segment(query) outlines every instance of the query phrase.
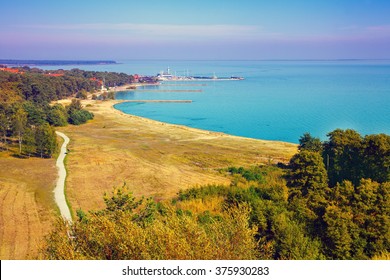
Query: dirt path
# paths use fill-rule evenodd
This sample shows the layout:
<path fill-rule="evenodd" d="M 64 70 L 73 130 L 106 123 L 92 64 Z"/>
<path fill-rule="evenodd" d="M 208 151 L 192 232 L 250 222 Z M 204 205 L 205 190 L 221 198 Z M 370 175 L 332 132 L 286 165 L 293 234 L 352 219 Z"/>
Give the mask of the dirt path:
<path fill-rule="evenodd" d="M 54 191 L 55 197 L 55 201 L 58 206 L 60 210 L 61 215 L 66 221 L 72 222 L 72 219 L 69 208 L 66 201 L 65 194 L 65 187 L 66 171 L 64 161 L 66 154 L 67 150 L 67 146 L 70 140 L 64 133 L 58 132 L 56 130 L 56 134 L 63 138 L 64 142 L 61 148 L 56 164 L 58 171 L 59 175 L 55 190 Z"/>

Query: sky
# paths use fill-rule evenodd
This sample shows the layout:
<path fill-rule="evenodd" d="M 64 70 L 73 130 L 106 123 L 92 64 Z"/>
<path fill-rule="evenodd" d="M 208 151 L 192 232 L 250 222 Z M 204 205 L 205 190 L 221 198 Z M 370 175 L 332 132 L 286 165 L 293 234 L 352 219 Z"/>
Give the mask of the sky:
<path fill-rule="evenodd" d="M 115 60 L 134 59 L 278 59 L 390 59 L 390 0 L 313 0 L 309 1 L 297 0 L 243 0 L 237 1 L 223 0 L 157 0 L 118 1 L 85 0 L 49 1 L 37 0 L 29 0 L 0 1 L 0 59 L 111 59 Z"/>

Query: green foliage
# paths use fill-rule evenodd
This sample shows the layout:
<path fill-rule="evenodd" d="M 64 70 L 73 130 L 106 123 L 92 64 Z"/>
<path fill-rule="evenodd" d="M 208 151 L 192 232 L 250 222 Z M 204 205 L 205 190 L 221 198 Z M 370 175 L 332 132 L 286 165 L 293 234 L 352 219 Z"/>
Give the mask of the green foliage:
<path fill-rule="evenodd" d="M 27 113 L 27 124 L 30 126 L 35 126 L 42 125 L 47 122 L 46 121 L 46 111 L 41 107 L 34 103 L 30 101 L 28 101 L 23 103 L 23 108 Z"/>
<path fill-rule="evenodd" d="M 57 126 L 66 126 L 68 123 L 68 114 L 65 108 L 60 104 L 56 104 L 50 108 L 47 115 L 47 119 L 50 125 Z"/>
<path fill-rule="evenodd" d="M 300 151 L 305 150 L 311 151 L 313 152 L 317 152 L 321 153 L 323 150 L 322 142 L 321 142 L 319 138 L 312 137 L 310 134 L 311 133 L 304 133 L 304 134 L 299 140 L 299 144 L 298 148 Z"/>
<path fill-rule="evenodd" d="M 92 113 L 88 111 L 83 109 L 79 100 L 73 99 L 71 104 L 67 107 L 68 118 L 68 122 L 74 125 L 79 125 L 85 123 L 89 120 L 93 119 L 93 115 Z"/>
<path fill-rule="evenodd" d="M 288 177 L 289 178 L 288 185 L 290 188 L 290 197 L 296 196 L 301 197 L 307 197 L 310 192 L 324 193 L 326 191 L 328 184 L 327 173 L 321 156 L 318 152 L 314 152 L 307 150 L 303 150 L 292 157 L 290 161 L 290 165 L 291 171 Z"/>
<path fill-rule="evenodd" d="M 294 209 L 294 218 L 305 225 L 308 233 L 322 242 L 322 251 L 328 259 L 367 259 L 388 252 L 390 248 L 389 238 L 390 226 L 389 218 L 390 213 L 389 198 L 389 169 L 390 137 L 384 134 L 374 135 L 368 135 L 363 138 L 355 131 L 337 129 L 329 134 L 329 141 L 323 143 L 323 153 L 329 178 L 329 187 L 325 184 L 326 180 L 320 179 L 324 173 L 324 167 L 319 163 L 318 156 L 310 155 L 307 149 L 301 147 L 301 152 L 292 158 L 290 164 L 291 169 L 287 184 L 289 188 L 291 209 Z M 306 143 L 310 136 L 305 134 L 301 139 L 302 143 Z M 319 186 L 323 185 L 323 188 L 313 187 L 306 188 L 308 185 Z"/>
<path fill-rule="evenodd" d="M 345 130 L 337 129 L 328 134 L 329 140 L 323 143 L 320 142 L 318 138 L 313 138 L 309 133 L 305 133 L 300 139 L 299 151 L 305 150 L 322 152 L 328 175 L 330 187 L 345 180 L 351 181 L 355 185 L 359 184 L 360 180 L 364 178 L 368 178 L 381 183 L 390 180 L 390 136 L 385 134 L 371 135 L 367 135 L 363 138 L 360 134 L 353 130 L 349 129 Z"/>
<path fill-rule="evenodd" d="M 19 154 L 23 153 L 22 152 L 22 143 L 24 135 L 24 133 L 27 127 L 27 113 L 24 109 L 20 108 L 18 108 L 13 118 L 13 131 L 16 136 L 17 136 L 19 145 Z"/>
<path fill-rule="evenodd" d="M 168 205 L 164 206 L 164 212 L 151 210 L 151 205 L 157 205 L 151 200 L 137 200 L 127 192 L 125 186 L 113 190 L 112 196 L 105 195 L 106 209 L 100 211 L 85 213 L 78 211 L 80 219 L 68 227 L 60 222 L 55 229 L 46 239 L 46 245 L 42 252 L 42 257 L 46 259 L 179 259 L 255 259 L 257 253 L 256 249 L 257 245 L 254 239 L 255 230 L 248 227 L 248 217 L 249 209 L 244 205 L 230 209 L 221 214 L 220 219 L 207 219 L 189 215 L 178 215 L 175 209 Z M 143 213 L 153 213 L 153 219 L 150 219 L 150 215 Z M 72 238 L 67 237 L 70 231 Z"/>
<path fill-rule="evenodd" d="M 325 257 L 321 252 L 321 242 L 318 240 L 313 240 L 310 236 L 305 233 L 304 227 L 293 220 L 286 214 L 288 213 L 284 213 L 275 217 L 273 225 L 273 231 L 275 232 L 276 248 L 276 259 L 297 260 L 313 260 L 324 259 Z"/>
<path fill-rule="evenodd" d="M 61 223 L 48 238 L 43 258 L 58 259 L 236 259 L 360 259 L 385 258 L 390 250 L 390 182 L 380 183 L 364 178 L 356 185 L 349 181 L 344 181 L 331 188 L 324 184 L 323 175 L 324 167 L 319 153 L 302 149 L 300 160 L 291 160 L 301 168 L 308 164 L 318 167 L 307 166 L 306 171 L 309 174 L 321 171 L 319 176 L 307 176 L 307 185 L 298 180 L 300 187 L 287 186 L 283 175 L 285 171 L 272 166 L 253 167 L 258 169 L 262 177 L 261 181 L 249 181 L 243 177 L 247 184 L 225 186 L 221 185 L 210 185 L 181 191 L 171 204 L 167 202 L 157 203 L 151 199 L 135 199 L 125 185 L 119 188 L 115 188 L 111 194 L 104 197 L 106 209 L 84 213 L 81 209 L 77 211 L 79 220 L 68 230 L 73 238 L 69 239 Z M 189 208 L 180 208 L 183 203 L 190 203 L 194 209 L 205 209 L 196 205 L 211 200 L 219 202 L 220 206 L 209 210 L 193 211 Z M 296 190 L 304 187 L 306 191 L 298 190 L 302 195 L 291 196 L 291 192 Z M 229 167 L 230 172 L 235 174 L 241 176 L 237 168 Z"/>
<path fill-rule="evenodd" d="M 51 157 L 54 153 L 57 147 L 57 138 L 55 132 L 55 131 L 48 123 L 44 123 L 46 124 L 36 127 L 35 138 L 35 143 L 37 152 L 40 156 L 41 158 L 46 157 Z"/>
<path fill-rule="evenodd" d="M 24 133 L 24 137 L 23 142 L 24 142 L 22 146 L 22 153 L 23 153 L 29 157 L 34 154 L 35 154 L 36 150 L 35 131 L 36 133 L 35 129 L 31 128 L 32 127 L 27 127 Z"/>
<path fill-rule="evenodd" d="M 23 67 L 23 74 L 11 74 L 0 70 L 0 136 L 3 143 L 3 147 L 7 148 L 7 137 L 16 137 L 19 145 L 19 155 L 25 154 L 29 156 L 37 153 L 41 156 L 50 157 L 54 150 L 54 142 L 42 139 L 49 136 L 43 137 L 41 127 L 45 127 L 48 131 L 46 124 L 57 126 L 63 126 L 70 122 L 74 124 L 81 124 L 93 118 L 93 114 L 81 108 L 72 108 L 70 114 L 59 104 L 52 106 L 49 105 L 51 101 L 70 96 L 78 92 L 85 97 L 87 91 L 91 91 L 99 87 L 98 81 L 92 77 L 86 77 L 85 71 L 73 72 L 70 76 L 68 71 L 60 70 L 49 73 L 43 70 L 36 68 L 31 69 L 27 67 Z M 54 76 L 50 74 L 59 74 L 59 76 Z"/>
<path fill-rule="evenodd" d="M 330 206 L 326 208 L 326 213 L 324 216 L 324 220 L 327 226 L 326 231 L 327 246 L 327 250 L 329 255 L 336 259 L 351 259 L 352 244 L 353 240 L 351 234 L 354 227 L 353 221 L 353 217 L 352 213 L 343 211 L 336 206 Z"/>
<path fill-rule="evenodd" d="M 324 145 L 324 158 L 326 158 L 329 163 L 327 167 L 330 185 L 334 186 L 337 182 L 341 182 L 344 180 L 348 180 L 356 184 L 358 183 L 363 174 L 363 170 L 361 161 L 362 137 L 356 131 L 349 129 L 345 130 L 337 129 L 328 134 L 329 140 Z"/>
<path fill-rule="evenodd" d="M 365 178 L 370 178 L 375 181 L 379 182 L 383 182 L 390 181 L 390 136 L 385 134 L 379 134 L 377 135 L 369 135 L 364 138 L 362 143 L 363 149 L 363 154 L 361 158 L 363 158 L 363 162 L 364 170 L 363 168 Z"/>
<path fill-rule="evenodd" d="M 9 130 L 10 126 L 10 121 L 6 114 L 4 112 L 0 112 L 0 134 L 1 140 L 3 144 L 4 147 L 6 147 L 7 143 L 6 136 L 7 138 L 7 131 Z"/>
<path fill-rule="evenodd" d="M 223 196 L 227 194 L 229 189 L 225 186 L 221 185 L 207 185 L 201 187 L 186 189 L 188 190 L 180 190 L 178 194 L 178 199 L 179 201 L 195 199 L 200 198 L 200 199 L 204 199 L 205 197 L 218 196 Z"/>
<path fill-rule="evenodd" d="M 239 174 L 248 181 L 259 181 L 259 182 L 263 181 L 263 175 L 261 169 L 258 167 L 256 166 L 249 169 L 246 169 L 242 167 L 237 168 L 235 167 L 230 167 L 226 170 L 229 172 L 233 175 L 238 174 Z"/>
<path fill-rule="evenodd" d="M 350 181 L 345 181 L 333 188 L 329 201 L 329 205 L 338 205 L 336 210 L 344 214 L 347 213 L 351 216 L 352 221 L 350 221 L 345 234 L 351 236 L 353 242 L 350 244 L 351 248 L 349 254 L 355 258 L 370 258 L 385 251 L 389 251 L 390 245 L 390 186 L 389 182 L 380 184 L 369 179 L 362 179 L 358 186 L 354 186 Z M 337 226 L 338 221 L 331 220 L 337 218 L 333 211 L 329 212 L 328 208 L 324 219 L 328 226 L 333 225 Z M 328 234 L 327 238 L 327 242 L 331 242 L 331 244 L 338 244 L 340 238 L 346 238 L 332 234 Z M 333 257 L 340 258 L 339 254 Z M 334 248 L 330 246 L 331 251 Z"/>
<path fill-rule="evenodd" d="M 81 99 L 87 99 L 88 95 L 86 91 L 84 90 L 86 89 L 83 89 L 77 93 L 75 97 Z"/>

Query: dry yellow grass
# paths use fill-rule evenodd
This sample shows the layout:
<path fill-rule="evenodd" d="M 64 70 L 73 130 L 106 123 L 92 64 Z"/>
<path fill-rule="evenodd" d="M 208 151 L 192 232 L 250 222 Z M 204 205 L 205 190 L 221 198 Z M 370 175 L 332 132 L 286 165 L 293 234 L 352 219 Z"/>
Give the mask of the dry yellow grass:
<path fill-rule="evenodd" d="M 74 210 L 81 208 L 85 210 L 96 209 L 103 207 L 102 195 L 106 192 L 110 192 L 112 188 L 126 182 L 136 196 L 153 196 L 157 199 L 171 198 L 181 189 L 211 183 L 229 183 L 228 179 L 216 170 L 230 165 L 245 166 L 271 161 L 287 161 L 296 151 L 296 145 L 286 143 L 255 140 L 162 123 L 124 114 L 112 108 L 116 101 L 84 101 L 92 106 L 88 108 L 95 114 L 95 119 L 87 124 L 80 126 L 70 126 L 59 129 L 64 132 L 71 138 L 70 151 L 66 161 L 68 172 L 66 191 L 68 198 Z M 57 176 L 55 159 L 42 159 L 36 158 L 20 159 L 10 156 L 11 152 L 0 152 L 0 259 L 26 259 L 36 257 L 38 247 L 43 237 L 51 228 L 58 212 L 53 198 L 53 190 Z M 197 209 L 201 211 L 204 207 L 213 208 L 215 201 L 198 203 Z M 182 208 L 187 209 L 194 206 L 183 203 Z"/>
<path fill-rule="evenodd" d="M 224 200 L 224 197 L 220 196 L 215 196 L 217 197 L 211 197 L 204 199 L 198 199 L 200 198 L 195 199 L 180 201 L 176 202 L 176 207 L 184 211 L 189 211 L 196 214 L 200 214 L 206 212 L 204 211 L 208 211 L 213 214 L 218 214 L 222 211 L 221 207 Z"/>
<path fill-rule="evenodd" d="M 193 186 L 214 183 L 228 184 L 229 180 L 218 172 L 217 169 L 233 165 L 238 166 L 247 166 L 264 162 L 270 162 L 287 161 L 296 151 L 296 145 L 281 142 L 263 141 L 238 137 L 158 122 L 125 114 L 112 108 L 117 101 L 83 101 L 90 105 L 87 109 L 95 113 L 95 119 L 87 124 L 80 126 L 70 126 L 59 129 L 71 138 L 66 166 L 68 171 L 66 190 L 69 202 L 74 210 L 81 208 L 85 210 L 95 209 L 103 207 L 102 195 L 106 192 L 110 192 L 113 187 L 126 183 L 136 196 L 153 196 L 157 199 L 163 199 L 172 197 L 181 189 Z"/>
<path fill-rule="evenodd" d="M 43 237 L 50 229 L 56 214 L 56 208 L 53 199 L 52 193 L 55 183 L 57 172 L 54 159 L 40 159 L 36 158 L 22 159 L 11 157 L 9 153 L 2 152 L 0 159 L 0 259 L 27 259 L 36 257 L 38 249 Z"/>

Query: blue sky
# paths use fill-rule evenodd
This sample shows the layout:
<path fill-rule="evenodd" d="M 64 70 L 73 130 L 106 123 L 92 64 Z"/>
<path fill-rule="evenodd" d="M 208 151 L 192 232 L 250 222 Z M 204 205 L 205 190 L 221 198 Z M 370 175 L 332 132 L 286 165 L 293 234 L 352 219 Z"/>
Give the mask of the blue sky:
<path fill-rule="evenodd" d="M 162 0 L 156 1 L 141 0 L 131 1 L 69 0 L 65 1 L 24 1 L 14 0 L 0 2 L 0 58 L 31 59 L 183 59 L 360 59 L 390 59 L 390 0 L 371 0 L 283 1 L 279 0 L 265 1 L 244 0 L 236 1 L 203 0 L 191 1 Z"/>

